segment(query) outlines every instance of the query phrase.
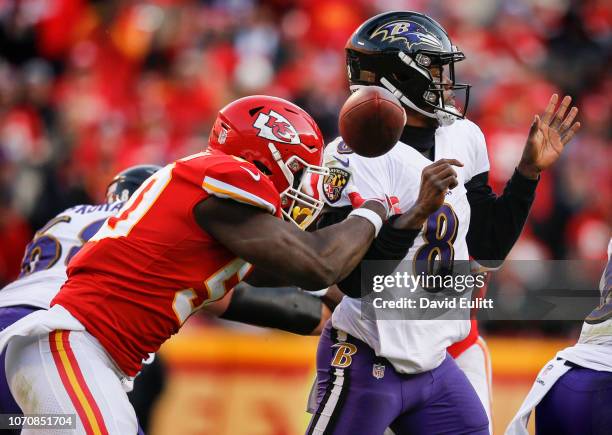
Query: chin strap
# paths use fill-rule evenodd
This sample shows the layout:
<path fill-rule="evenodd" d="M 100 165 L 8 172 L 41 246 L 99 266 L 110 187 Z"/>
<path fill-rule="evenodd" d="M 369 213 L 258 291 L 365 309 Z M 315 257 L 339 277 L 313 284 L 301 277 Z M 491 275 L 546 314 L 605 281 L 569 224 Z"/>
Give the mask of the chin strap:
<path fill-rule="evenodd" d="M 282 155 L 281 154 L 272 142 L 268 142 L 268 147 L 274 159 L 280 168 L 280 169 L 285 176 L 287 180 L 289 186 L 293 185 L 294 176 L 284 163 L 282 159 Z"/>
<path fill-rule="evenodd" d="M 384 77 L 381 77 L 380 81 L 383 86 L 391 92 L 405 105 L 411 109 L 423 115 L 437 120 L 441 127 L 452 125 L 457 118 L 457 116 L 441 110 L 434 109 L 434 113 L 428 112 L 418 107 L 404 95 L 401 91 L 391 84 L 389 80 Z"/>

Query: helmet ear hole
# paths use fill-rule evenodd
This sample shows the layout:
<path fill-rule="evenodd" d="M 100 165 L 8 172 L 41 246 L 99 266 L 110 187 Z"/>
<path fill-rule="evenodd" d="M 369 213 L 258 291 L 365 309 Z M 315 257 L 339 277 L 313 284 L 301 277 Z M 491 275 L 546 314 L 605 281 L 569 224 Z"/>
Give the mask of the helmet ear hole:
<path fill-rule="evenodd" d="M 297 172 L 294 173 L 293 188 L 297 190 L 301 182 L 302 178 L 304 174 L 304 168 L 300 168 Z"/>
<path fill-rule="evenodd" d="M 261 161 L 255 160 L 254 159 L 253 163 L 261 172 L 268 176 L 272 175 L 272 171 L 264 164 Z"/>
<path fill-rule="evenodd" d="M 252 117 L 264 108 L 264 106 L 259 106 L 254 108 L 253 108 L 249 110 L 249 115 Z"/>
<path fill-rule="evenodd" d="M 400 82 L 404 82 L 410 80 L 411 78 L 410 74 L 408 72 L 402 71 L 397 71 L 393 73 L 394 78 L 398 81 Z"/>

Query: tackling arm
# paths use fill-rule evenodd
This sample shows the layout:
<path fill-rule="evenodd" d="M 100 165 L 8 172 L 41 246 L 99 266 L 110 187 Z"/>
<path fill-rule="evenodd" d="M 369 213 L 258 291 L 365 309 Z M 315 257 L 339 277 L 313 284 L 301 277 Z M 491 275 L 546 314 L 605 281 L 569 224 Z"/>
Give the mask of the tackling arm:
<path fill-rule="evenodd" d="M 400 222 L 400 216 L 394 216 L 384 224 L 379 234 L 363 257 L 363 261 L 380 261 L 377 266 L 377 273 L 392 273 L 408 253 L 420 231 L 419 223 L 414 223 L 414 220 L 409 221 L 410 214 L 406 213 Z M 362 282 L 368 282 L 368 277 L 364 275 L 362 264 L 360 262 L 350 274 L 336 285 L 340 291 L 350 297 L 358 298 L 362 297 Z M 343 207 L 330 210 L 321 217 L 317 224 L 317 228 L 322 228 L 343 220 L 350 213 L 351 207 Z M 364 288 L 368 288 L 367 284 Z"/>
<path fill-rule="evenodd" d="M 283 221 L 258 208 L 215 197 L 210 197 L 194 207 L 194 215 L 199 226 L 239 257 L 259 268 L 278 277 L 271 285 L 278 285 L 278 281 L 299 286 L 308 290 L 318 290 L 329 286 L 345 277 L 357 265 L 374 239 L 375 231 L 373 224 L 361 217 L 352 217 L 336 225 L 312 233 L 300 231 L 295 225 Z M 386 211 L 382 205 L 374 201 L 365 203 L 364 207 L 375 211 L 381 216 L 385 216 Z M 261 281 L 257 284 L 261 286 L 267 284 Z"/>
<path fill-rule="evenodd" d="M 571 97 L 565 96 L 557 109 L 558 95 L 553 94 L 542 116 L 536 115 L 530 129 L 521 159 L 514 174 L 507 184 L 502 195 L 497 197 L 488 184 L 488 172 L 481 173 L 473 177 L 466 185 L 468 199 L 471 209 L 471 219 L 467 239 L 469 252 L 482 266 L 499 267 L 520 235 L 534 199 L 540 173 L 556 162 L 566 146 L 580 128 L 580 123 L 574 121 L 579 109 L 572 107 L 566 117 L 566 112 L 571 102 Z"/>

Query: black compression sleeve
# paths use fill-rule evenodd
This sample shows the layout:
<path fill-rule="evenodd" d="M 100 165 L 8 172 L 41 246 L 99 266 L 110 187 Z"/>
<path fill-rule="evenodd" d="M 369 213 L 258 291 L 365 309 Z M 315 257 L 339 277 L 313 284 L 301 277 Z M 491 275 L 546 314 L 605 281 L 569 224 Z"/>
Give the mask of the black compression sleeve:
<path fill-rule="evenodd" d="M 528 215 L 531 206 L 535 198 L 535 191 L 539 180 L 531 180 L 523 176 L 516 170 L 506 185 L 501 196 L 496 195 L 488 183 L 488 172 L 482 173 L 472 178 L 465 186 L 467 190 L 467 196 L 471 209 L 470 225 L 467 236 L 468 252 L 483 265 L 495 268 L 501 264 L 519 237 Z"/>
<path fill-rule="evenodd" d="M 366 253 L 363 260 L 367 261 L 372 260 L 386 260 L 378 264 L 377 273 L 390 273 L 395 270 L 400 261 L 405 257 L 408 251 L 412 246 L 420 230 L 401 230 L 393 227 L 393 223 L 398 216 L 394 216 L 384 223 L 379 233 Z M 347 277 L 337 284 L 341 291 L 348 296 L 358 298 L 363 296 L 361 289 L 362 285 L 362 281 L 369 282 L 362 277 L 362 263 L 360 263 Z M 324 214 L 317 224 L 317 228 L 321 228 L 341 221 L 346 218 L 352 209 L 351 207 L 342 207 Z"/>
<path fill-rule="evenodd" d="M 382 227 L 380 232 L 373 242 L 371 247 L 367 254 L 369 259 L 384 260 L 402 260 L 414 243 L 414 241 L 420 232 L 420 229 L 414 230 L 404 230 L 395 228 L 393 224 L 399 215 L 391 217 Z"/>
<path fill-rule="evenodd" d="M 274 328 L 302 335 L 308 335 L 318 326 L 321 320 L 322 302 L 319 298 L 295 287 L 264 288 L 254 287 L 243 282 L 235 286 L 228 309 L 219 317 L 225 319 L 262 327 Z"/>

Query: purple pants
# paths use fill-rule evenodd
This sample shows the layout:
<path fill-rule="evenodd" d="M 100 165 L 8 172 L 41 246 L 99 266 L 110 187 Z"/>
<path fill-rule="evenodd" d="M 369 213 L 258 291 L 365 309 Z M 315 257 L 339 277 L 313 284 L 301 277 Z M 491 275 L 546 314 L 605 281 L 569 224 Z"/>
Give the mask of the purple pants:
<path fill-rule="evenodd" d="M 535 423 L 536 435 L 572 435 L 576 434 L 585 435 L 607 435 L 612 434 L 612 373 L 594 370 L 578 366 L 576 366 L 560 377 L 536 408 Z"/>
<path fill-rule="evenodd" d="M 0 354 L 0 414 L 7 413 L 21 414 L 21 410 L 13 398 L 8 386 L 5 371 L 5 351 Z M 40 309 L 40 308 L 25 305 L 23 306 L 0 307 L 0 331 L 11 325 L 27 315 Z"/>
<path fill-rule="evenodd" d="M 449 355 L 437 369 L 417 374 L 399 374 L 386 359 L 378 357 L 368 345 L 352 337 L 336 331 L 329 321 L 321 336 L 317 354 L 317 409 L 307 430 L 307 435 L 382 435 L 389 426 L 397 435 L 416 434 L 456 435 L 465 434 L 489 435 L 489 422 L 478 396 L 465 375 Z"/>

